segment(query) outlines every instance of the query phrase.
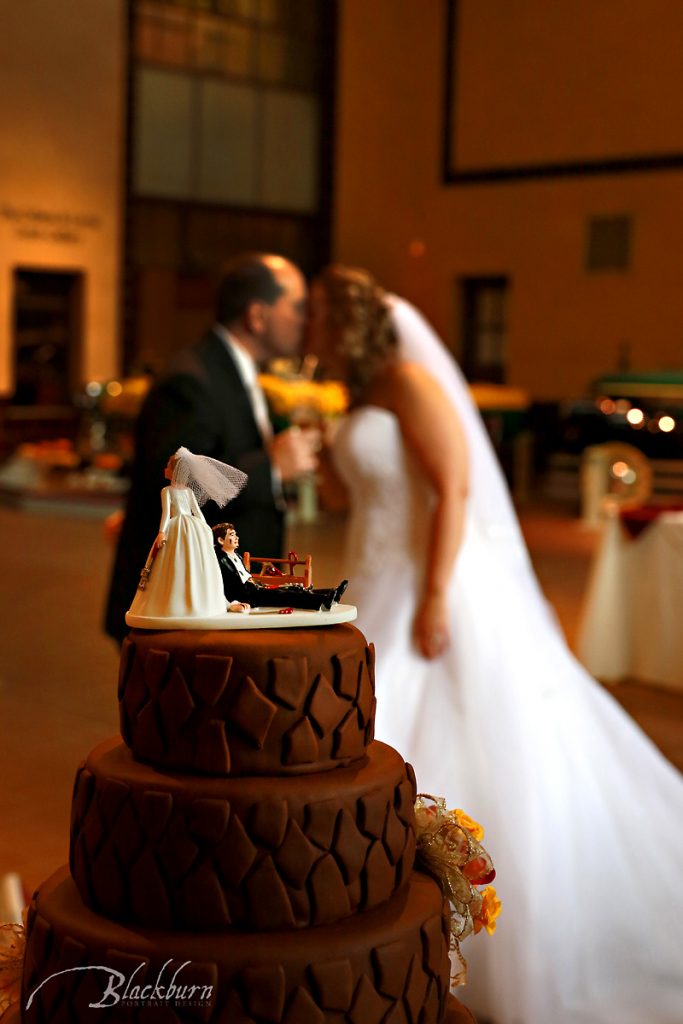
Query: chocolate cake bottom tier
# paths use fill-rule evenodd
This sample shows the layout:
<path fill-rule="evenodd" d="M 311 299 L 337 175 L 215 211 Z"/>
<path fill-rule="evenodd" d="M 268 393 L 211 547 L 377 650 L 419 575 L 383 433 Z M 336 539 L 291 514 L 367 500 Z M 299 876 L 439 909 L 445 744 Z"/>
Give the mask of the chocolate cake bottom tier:
<path fill-rule="evenodd" d="M 446 1010 L 443 1019 L 442 1024 L 477 1024 L 476 1019 L 469 1009 L 464 1006 L 451 994 L 447 1000 Z M 21 1017 L 19 1005 L 15 1004 L 6 1013 L 2 1018 L 2 1024 L 21 1024 Z M 100 1012 L 93 1009 L 93 1014 Z"/>
<path fill-rule="evenodd" d="M 37 891 L 29 912 L 22 992 L 23 1024 L 87 1024 L 98 1019 L 110 1024 L 183 1024 L 198 1021 L 214 1024 L 420 1024 L 439 1024 L 443 1019 L 449 990 L 448 916 L 439 886 L 430 877 L 413 872 L 406 886 L 386 904 L 333 925 L 280 933 L 178 933 L 130 928 L 101 917 L 85 907 L 66 869 L 60 870 Z"/>
<path fill-rule="evenodd" d="M 447 999 L 446 1009 L 442 1024 L 478 1024 L 472 1012 L 455 998 L 452 994 Z"/>
<path fill-rule="evenodd" d="M 352 766 L 306 776 L 268 778 L 187 776 L 165 773 L 135 761 L 127 747 L 116 739 L 98 745 L 79 769 L 73 796 L 70 868 L 82 898 L 88 906 L 107 917 L 165 929 L 194 930 L 247 926 L 252 930 L 292 928 L 330 923 L 384 902 L 405 883 L 413 867 L 415 847 L 414 822 L 414 773 L 393 748 L 374 741 L 366 757 Z"/>

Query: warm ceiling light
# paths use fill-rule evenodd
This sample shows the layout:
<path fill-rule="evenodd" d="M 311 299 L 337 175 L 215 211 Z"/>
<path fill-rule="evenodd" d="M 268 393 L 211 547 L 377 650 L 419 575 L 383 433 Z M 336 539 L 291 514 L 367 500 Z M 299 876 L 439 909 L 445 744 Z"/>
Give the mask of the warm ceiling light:
<path fill-rule="evenodd" d="M 658 426 L 661 431 L 667 433 L 673 431 L 676 425 L 674 418 L 668 415 L 664 415 L 659 418 L 658 422 Z"/>
<path fill-rule="evenodd" d="M 645 418 L 643 411 L 637 408 L 631 408 L 626 415 L 627 420 L 632 426 L 637 427 L 642 426 Z"/>

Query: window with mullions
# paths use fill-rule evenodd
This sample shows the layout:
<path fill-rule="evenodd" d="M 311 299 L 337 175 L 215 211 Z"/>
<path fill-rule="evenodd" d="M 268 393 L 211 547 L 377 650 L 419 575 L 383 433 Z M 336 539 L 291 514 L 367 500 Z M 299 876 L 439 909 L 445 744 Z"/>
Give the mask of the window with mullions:
<path fill-rule="evenodd" d="M 134 4 L 135 79 L 134 83 L 133 192 L 140 197 L 165 198 L 306 213 L 314 212 L 318 205 L 320 54 L 321 17 L 316 0 L 137 0 Z"/>

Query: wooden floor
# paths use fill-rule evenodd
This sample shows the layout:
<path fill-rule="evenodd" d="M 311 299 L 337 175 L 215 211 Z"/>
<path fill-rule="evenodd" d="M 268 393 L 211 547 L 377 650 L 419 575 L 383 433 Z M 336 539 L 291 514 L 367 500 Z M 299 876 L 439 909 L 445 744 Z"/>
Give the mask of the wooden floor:
<path fill-rule="evenodd" d="M 101 632 L 100 621 L 111 553 L 103 538 L 101 523 L 0 509 L 0 876 L 9 871 L 19 872 L 28 891 L 67 859 L 70 800 L 75 769 L 82 758 L 96 743 L 118 731 L 116 700 L 117 649 Z M 596 538 L 567 515 L 546 507 L 527 512 L 522 520 L 539 576 L 571 642 L 575 634 L 578 610 Z M 614 694 L 675 763 L 683 770 L 683 694 L 633 684 L 616 687 Z M 318 527 L 295 529 L 291 544 L 300 552 L 314 553 L 317 583 L 337 580 L 342 522 L 332 519 Z"/>

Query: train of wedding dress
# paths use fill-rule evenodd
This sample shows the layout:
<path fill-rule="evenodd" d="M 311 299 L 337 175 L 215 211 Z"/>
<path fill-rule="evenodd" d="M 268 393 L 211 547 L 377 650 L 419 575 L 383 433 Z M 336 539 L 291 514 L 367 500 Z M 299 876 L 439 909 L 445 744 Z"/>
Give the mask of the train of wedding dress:
<path fill-rule="evenodd" d="M 363 405 L 351 412 L 339 431 L 333 456 L 352 497 L 345 572 L 352 580 L 348 596 L 359 608 L 359 625 L 377 647 L 377 738 L 392 744 L 415 766 L 419 788 L 464 809 L 486 827 L 485 844 L 493 858 L 503 910 L 495 936 L 478 935 L 464 945 L 470 976 L 462 999 L 484 1018 L 502 1024 L 676 1024 L 683 1016 L 683 779 L 617 704 L 573 658 L 535 578 L 502 474 L 459 370 L 420 314 L 404 300 L 391 299 L 402 358 L 421 363 L 447 392 L 465 428 L 469 446 L 471 485 L 464 538 L 449 588 L 452 646 L 439 660 L 425 661 L 411 645 L 411 628 L 425 560 L 425 524 L 432 495 L 419 466 L 404 447 L 397 419 L 384 408 Z"/>

